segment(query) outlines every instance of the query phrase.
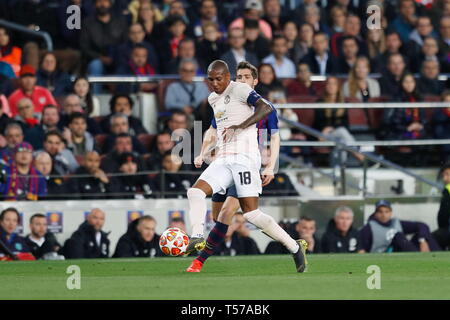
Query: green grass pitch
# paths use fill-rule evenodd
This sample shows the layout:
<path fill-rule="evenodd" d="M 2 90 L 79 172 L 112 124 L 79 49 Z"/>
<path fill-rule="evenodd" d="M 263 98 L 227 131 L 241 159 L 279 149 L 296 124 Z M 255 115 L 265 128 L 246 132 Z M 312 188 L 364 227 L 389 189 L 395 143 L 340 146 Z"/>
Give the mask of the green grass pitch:
<path fill-rule="evenodd" d="M 0 299 L 161 299 L 165 300 L 226 299 L 273 299 L 277 300 L 302 299 L 450 299 L 450 251 L 429 253 L 367 254 L 363 255 L 334 254 L 308 255 L 309 267 L 307 272 L 302 274 L 296 273 L 291 255 L 223 257 L 213 257 L 208 260 L 202 272 L 193 274 L 184 272 L 192 258 L 117 259 L 20 262 L 0 262 Z M 65 272 L 70 265 L 78 265 L 81 270 L 81 290 L 68 290 L 66 286 L 67 279 L 70 275 Z M 381 270 L 381 289 L 368 290 L 367 285 L 368 274 L 367 267 L 371 265 L 378 265 Z"/>

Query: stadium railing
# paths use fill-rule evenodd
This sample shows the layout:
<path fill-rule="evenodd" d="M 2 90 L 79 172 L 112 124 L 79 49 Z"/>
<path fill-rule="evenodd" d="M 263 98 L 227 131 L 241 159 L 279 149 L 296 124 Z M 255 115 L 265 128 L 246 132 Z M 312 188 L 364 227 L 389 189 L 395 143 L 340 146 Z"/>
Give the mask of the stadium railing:
<path fill-rule="evenodd" d="M 45 42 L 47 47 L 47 51 L 53 51 L 53 42 L 51 37 L 50 34 L 44 31 L 40 30 L 32 30 L 20 24 L 19 24 L 4 20 L 5 19 L 0 19 L 0 26 L 3 26 L 17 31 L 20 32 L 37 37 L 43 38 L 44 42 Z"/>

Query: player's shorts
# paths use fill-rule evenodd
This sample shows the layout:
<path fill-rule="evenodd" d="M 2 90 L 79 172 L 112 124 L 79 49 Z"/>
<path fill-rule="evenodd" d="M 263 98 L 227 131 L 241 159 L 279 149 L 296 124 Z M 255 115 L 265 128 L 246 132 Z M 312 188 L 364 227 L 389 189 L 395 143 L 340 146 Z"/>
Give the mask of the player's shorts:
<path fill-rule="evenodd" d="M 221 194 L 217 193 L 213 194 L 212 199 L 213 202 L 225 202 L 225 201 L 227 197 L 231 197 L 238 198 L 237 193 L 236 187 L 233 185 L 227 189 L 225 194 Z"/>
<path fill-rule="evenodd" d="M 201 175 L 199 179 L 206 181 L 211 187 L 213 191 L 213 194 L 217 193 L 224 195 L 229 187 L 230 187 L 234 184 L 238 198 L 249 197 L 258 197 L 262 190 L 262 184 L 260 174 L 261 161 L 259 155 L 253 159 L 243 154 L 237 154 L 224 157 L 221 157 L 212 162 L 208 167 Z"/>

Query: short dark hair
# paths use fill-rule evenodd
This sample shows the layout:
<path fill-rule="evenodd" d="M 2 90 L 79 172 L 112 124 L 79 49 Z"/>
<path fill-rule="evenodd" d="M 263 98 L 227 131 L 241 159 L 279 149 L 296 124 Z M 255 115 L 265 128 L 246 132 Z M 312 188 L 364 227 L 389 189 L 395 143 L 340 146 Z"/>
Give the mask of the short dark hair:
<path fill-rule="evenodd" d="M 254 19 L 245 19 L 244 22 L 244 29 L 259 29 L 259 24 L 258 20 Z"/>
<path fill-rule="evenodd" d="M 57 136 L 63 143 L 65 140 L 61 133 L 57 130 L 51 130 L 47 132 L 46 132 L 44 136 L 44 141 L 47 141 L 48 137 L 53 136 Z"/>
<path fill-rule="evenodd" d="M 46 110 L 54 108 L 55 109 L 58 111 L 58 107 L 56 105 L 50 104 L 48 104 L 44 106 L 42 110 L 42 114 L 44 114 Z"/>
<path fill-rule="evenodd" d="M 9 207 L 5 209 L 0 213 L 0 221 L 4 221 L 3 220 L 7 212 L 12 212 L 16 213 L 18 220 L 19 224 L 20 222 L 20 215 L 19 211 L 15 208 L 13 207 Z"/>
<path fill-rule="evenodd" d="M 312 218 L 307 216 L 303 216 L 299 219 L 299 223 L 301 221 L 311 222 L 311 221 L 315 222 L 316 221 Z"/>
<path fill-rule="evenodd" d="M 284 39 L 286 42 L 287 40 L 284 36 L 280 35 L 276 35 L 274 36 L 273 37 L 271 42 L 271 46 L 274 46 L 275 42 L 280 39 Z"/>
<path fill-rule="evenodd" d="M 138 224 L 142 222 L 140 221 L 154 221 L 156 224 L 156 220 L 153 216 L 149 215 L 145 215 L 139 218 L 138 219 Z"/>
<path fill-rule="evenodd" d="M 47 217 L 43 214 L 41 213 L 38 213 L 34 214 L 30 217 L 29 222 L 29 223 L 33 223 L 31 222 L 36 218 L 45 218 Z"/>
<path fill-rule="evenodd" d="M 173 217 L 170 222 L 180 222 L 185 223 L 185 220 L 181 217 Z"/>
<path fill-rule="evenodd" d="M 116 135 L 116 140 L 115 138 L 116 142 L 118 138 L 128 138 L 132 139 L 132 136 L 128 133 L 118 133 L 120 134 Z"/>
<path fill-rule="evenodd" d="M 241 61 L 237 66 L 237 70 L 245 69 L 249 69 L 251 72 L 252 76 L 254 79 L 258 79 L 258 71 L 256 67 L 247 61 Z"/>
<path fill-rule="evenodd" d="M 342 45 L 345 41 L 352 40 L 359 46 L 358 43 L 357 39 L 353 36 L 343 36 L 342 39 Z"/>
<path fill-rule="evenodd" d="M 110 105 L 110 109 L 111 113 L 114 113 L 114 108 L 116 103 L 119 98 L 124 98 L 128 99 L 128 101 L 130 105 L 130 109 L 134 109 L 133 108 L 134 103 L 132 99 L 129 95 L 122 93 L 117 93 L 119 94 L 115 94 L 111 99 L 109 103 Z"/>
<path fill-rule="evenodd" d="M 172 114 L 170 118 L 171 120 L 173 116 L 176 115 L 180 115 L 186 117 L 187 120 L 187 114 L 182 110 L 174 110 L 172 113 Z"/>
<path fill-rule="evenodd" d="M 148 50 L 146 46 L 142 44 L 135 44 L 132 49 L 132 51 L 136 50 L 137 49 L 143 49 L 147 51 L 148 53 Z"/>
<path fill-rule="evenodd" d="M 87 118 L 86 115 L 80 112 L 75 112 L 69 115 L 68 124 L 71 124 L 74 120 L 79 119 L 84 119 L 85 122 L 87 122 Z"/>

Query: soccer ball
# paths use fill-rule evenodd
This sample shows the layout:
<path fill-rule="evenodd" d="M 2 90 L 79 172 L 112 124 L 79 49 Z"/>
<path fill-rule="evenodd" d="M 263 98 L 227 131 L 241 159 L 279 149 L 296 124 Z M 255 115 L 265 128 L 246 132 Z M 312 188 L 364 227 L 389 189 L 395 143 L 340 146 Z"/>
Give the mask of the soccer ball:
<path fill-rule="evenodd" d="M 183 255 L 186 251 L 187 247 L 189 243 L 189 238 L 187 234 L 182 230 L 178 228 L 174 227 L 168 229 L 164 231 L 160 237 L 159 244 L 162 251 L 165 255 L 172 256 L 178 256 Z"/>

